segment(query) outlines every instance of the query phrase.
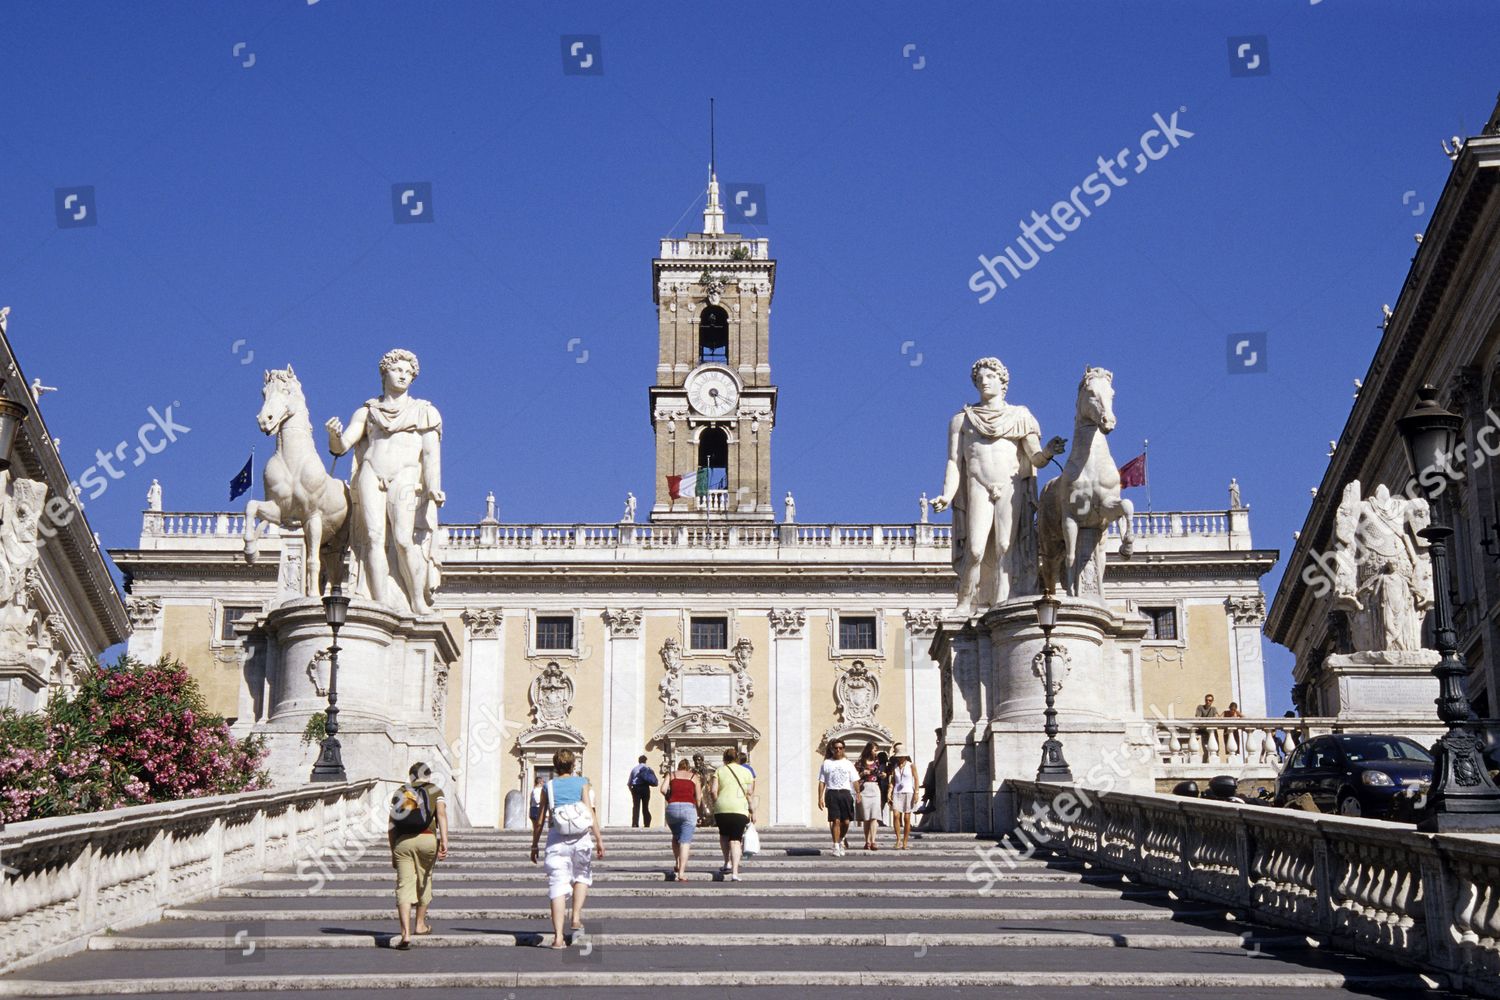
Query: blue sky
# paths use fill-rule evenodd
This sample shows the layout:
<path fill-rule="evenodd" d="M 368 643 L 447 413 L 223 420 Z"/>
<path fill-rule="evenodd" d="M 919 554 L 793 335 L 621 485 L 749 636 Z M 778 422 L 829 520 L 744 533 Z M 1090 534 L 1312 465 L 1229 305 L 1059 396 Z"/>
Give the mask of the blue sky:
<path fill-rule="evenodd" d="M 374 361 L 391 345 L 412 348 L 423 362 L 416 390 L 444 411 L 446 519 L 477 520 L 493 488 L 504 520 L 614 520 L 626 489 L 649 497 L 654 473 L 645 388 L 654 379 L 655 333 L 649 263 L 660 237 L 697 228 L 707 162 L 706 101 L 717 98 L 720 180 L 766 185 L 768 237 L 780 267 L 773 317 L 773 373 L 781 388 L 772 487 L 796 493 L 799 520 L 912 520 L 918 493 L 940 487 L 946 418 L 971 395 L 966 369 L 977 355 L 999 354 L 1046 433 L 1070 434 L 1072 397 L 1086 363 L 1114 370 L 1119 424 L 1111 445 L 1122 463 L 1149 437 L 1155 509 L 1222 509 L 1230 476 L 1239 477 L 1258 544 L 1288 550 L 1379 336 L 1380 303 L 1393 302 L 1450 166 L 1439 139 L 1479 131 L 1496 99 L 1494 3 L 1010 3 L 715 6 L 689 3 L 536 5 L 278 0 L 263 3 L 11 4 L 1 7 L 0 302 L 12 306 L 11 339 L 29 376 L 59 387 L 41 406 L 74 475 L 169 404 L 188 432 L 87 505 L 106 546 L 133 544 L 149 479 L 161 479 L 168 509 L 222 510 L 227 482 L 253 448 L 270 453 L 254 424 L 263 368 L 294 363 L 317 417 L 342 416 L 379 389 Z M 968 285 L 978 255 L 999 255 L 1034 209 L 1043 212 L 1174 109 L 1193 136 L 1136 175 L 1021 277 L 983 304 Z M 394 225 L 391 186 L 431 183 L 433 223 Z M 602 75 L 564 75 L 560 38 L 599 35 Z M 92 185 L 96 226 L 58 227 L 56 189 Z M 1226 343 L 1246 331 L 1266 334 L 1264 373 L 1230 374 Z M 1264 36 L 1266 74 L 1231 76 L 1230 37 Z M 1272 708 L 1288 706 L 1289 656 L 1268 643 Z"/>

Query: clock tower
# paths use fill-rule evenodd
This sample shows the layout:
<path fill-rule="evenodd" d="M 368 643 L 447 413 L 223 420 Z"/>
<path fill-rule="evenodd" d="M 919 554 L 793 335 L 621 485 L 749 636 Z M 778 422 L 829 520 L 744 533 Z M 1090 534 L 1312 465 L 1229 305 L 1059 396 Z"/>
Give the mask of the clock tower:
<path fill-rule="evenodd" d="M 770 480 L 771 437 L 778 389 L 772 384 L 769 357 L 769 320 L 776 265 L 769 255 L 768 240 L 724 233 L 718 182 L 711 171 L 702 232 L 662 240 L 660 254 L 653 262 L 654 297 L 657 307 L 659 345 L 656 382 L 648 391 L 656 451 L 656 483 L 652 522 L 723 520 L 774 522 Z M 674 497 L 671 477 L 683 477 Z"/>

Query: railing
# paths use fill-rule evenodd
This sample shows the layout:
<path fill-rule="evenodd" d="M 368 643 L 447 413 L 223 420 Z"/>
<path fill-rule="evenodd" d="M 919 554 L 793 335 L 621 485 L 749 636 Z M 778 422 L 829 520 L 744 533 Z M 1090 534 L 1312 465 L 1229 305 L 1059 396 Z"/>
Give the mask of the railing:
<path fill-rule="evenodd" d="M 1155 724 L 1157 748 L 1162 777 L 1186 777 L 1204 770 L 1194 765 L 1229 765 L 1243 767 L 1242 776 L 1264 777 L 1275 774 L 1286 754 L 1310 737 L 1339 732 L 1372 732 L 1413 737 L 1425 745 L 1443 727 L 1435 715 L 1430 718 L 1345 718 L 1323 717 L 1274 718 L 1157 718 Z"/>
<path fill-rule="evenodd" d="M 164 537 L 183 536 L 234 536 L 243 534 L 245 523 L 245 513 L 221 512 L 172 512 L 146 511 L 143 515 L 143 535 Z M 274 534 L 277 530 L 275 525 L 262 524 L 262 531 Z"/>
<path fill-rule="evenodd" d="M 729 261 L 737 259 L 750 260 L 769 260 L 769 240 L 765 238 L 755 239 L 741 239 L 707 237 L 699 239 L 661 239 L 660 259 L 709 259 Z M 735 257 L 737 250 L 741 256 Z"/>
<path fill-rule="evenodd" d="M 1015 794 L 1016 816 L 1028 818 L 1010 838 L 1011 845 L 1033 841 L 1193 899 L 1237 910 L 1249 919 L 1326 937 L 1336 946 L 1448 977 L 1450 988 L 1500 998 L 1500 842 L 1462 836 L 1426 834 L 1392 823 L 1168 796 L 1096 791 L 1013 780 L 1006 785 Z M 1003 844 L 990 850 L 1009 860 L 1016 853 Z"/>
<path fill-rule="evenodd" d="M 699 511 L 714 513 L 726 513 L 729 509 L 729 492 L 725 490 L 710 490 L 705 493 L 696 497 L 696 506 Z"/>
<path fill-rule="evenodd" d="M 1215 537 L 1228 536 L 1231 532 L 1230 511 L 1174 511 L 1166 512 L 1137 514 L 1133 516 L 1131 523 L 1132 532 L 1137 536 L 1150 537 Z M 1108 530 L 1109 535 L 1118 536 L 1121 530 L 1120 521 L 1110 523 Z"/>
<path fill-rule="evenodd" d="M 160 918 L 164 909 L 215 894 L 220 887 L 272 870 L 288 867 L 304 855 L 313 864 L 323 864 L 324 852 L 363 845 L 384 835 L 387 816 L 374 779 L 357 782 L 215 796 L 12 824 L 0 831 L 0 885 L 0 973 L 86 948 L 89 938 L 107 928 L 121 929 Z"/>

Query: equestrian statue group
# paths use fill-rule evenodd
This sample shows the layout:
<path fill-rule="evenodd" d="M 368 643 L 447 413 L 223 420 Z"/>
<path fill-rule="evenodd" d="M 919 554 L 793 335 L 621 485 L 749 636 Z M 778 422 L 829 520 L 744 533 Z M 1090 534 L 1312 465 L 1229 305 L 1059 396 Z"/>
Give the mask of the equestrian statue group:
<path fill-rule="evenodd" d="M 1121 496 L 1121 476 L 1108 448 L 1107 436 L 1115 427 L 1113 373 L 1100 367 L 1087 367 L 1078 389 L 1073 448 L 1059 436 L 1042 443 L 1038 422 L 1026 407 L 1005 402 L 1010 374 L 998 358 L 988 357 L 974 363 L 970 374 L 981 399 L 954 416 L 949 427 L 947 463 L 943 487 L 932 509 L 953 508 L 952 546 L 957 577 L 958 615 L 972 618 L 1012 598 L 1041 593 L 1060 594 L 1104 604 L 1103 582 L 1107 528 L 1115 521 L 1121 522 L 1119 554 L 1128 560 L 1133 550 L 1132 503 Z M 1061 474 L 1037 494 L 1036 472 L 1067 451 Z"/>
<path fill-rule="evenodd" d="M 325 422 L 328 449 L 334 459 L 353 451 L 348 481 L 338 479 L 326 468 L 317 449 L 303 389 L 291 366 L 265 372 L 258 424 L 263 433 L 276 437 L 276 451 L 263 468 L 264 499 L 247 503 L 244 532 L 245 560 L 255 562 L 261 521 L 303 532 L 301 595 L 316 597 L 327 588 L 343 585 L 352 570 L 352 593 L 402 615 L 425 616 L 433 613 L 433 595 L 440 581 L 437 508 L 443 504 L 440 455 L 441 417 L 432 403 L 410 396 L 408 390 L 420 369 L 414 353 L 396 348 L 381 358 L 382 396 L 366 401 L 352 416 L 347 427 L 336 417 Z"/>

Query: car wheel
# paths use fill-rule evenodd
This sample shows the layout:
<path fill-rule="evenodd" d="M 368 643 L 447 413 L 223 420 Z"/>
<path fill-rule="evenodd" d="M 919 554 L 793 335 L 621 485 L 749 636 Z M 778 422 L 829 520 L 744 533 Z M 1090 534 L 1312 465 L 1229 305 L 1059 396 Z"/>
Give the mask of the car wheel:
<path fill-rule="evenodd" d="M 1339 815 L 1359 817 L 1364 815 L 1363 809 L 1357 797 L 1353 793 L 1345 792 L 1339 799 L 1337 808 Z"/>

